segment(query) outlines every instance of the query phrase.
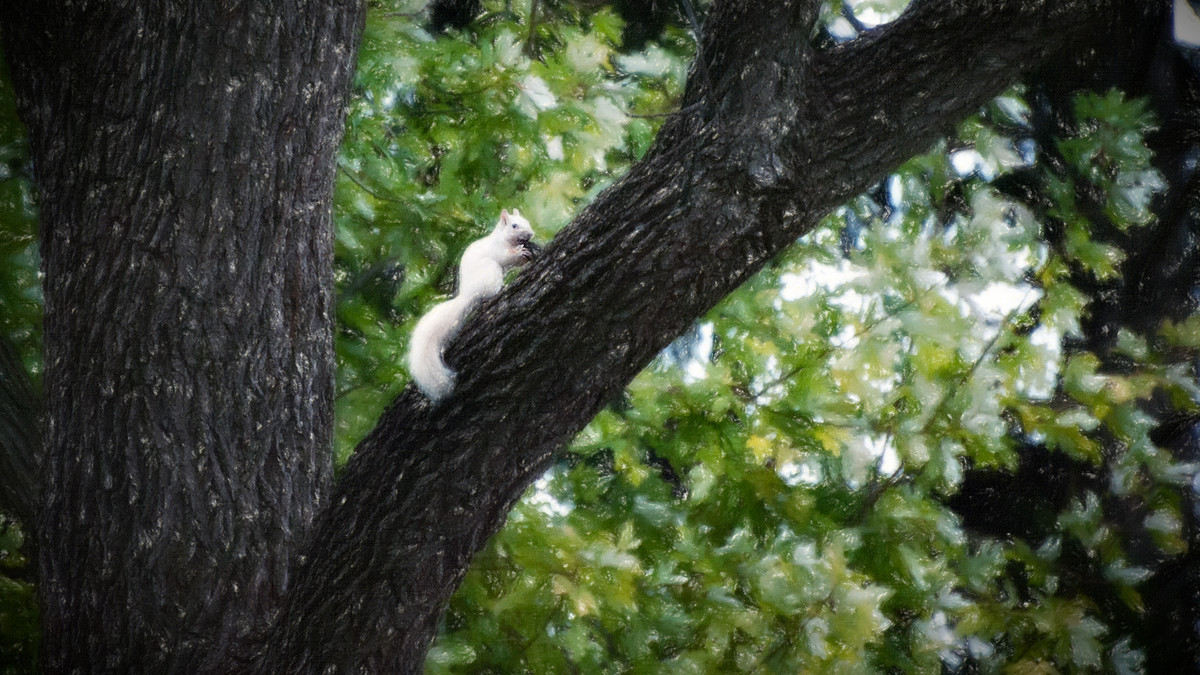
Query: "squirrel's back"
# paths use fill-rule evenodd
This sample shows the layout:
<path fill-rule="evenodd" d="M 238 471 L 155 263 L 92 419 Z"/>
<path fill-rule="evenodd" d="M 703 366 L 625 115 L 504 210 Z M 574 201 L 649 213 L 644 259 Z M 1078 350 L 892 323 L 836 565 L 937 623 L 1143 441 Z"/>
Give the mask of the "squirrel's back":
<path fill-rule="evenodd" d="M 408 360 L 410 373 L 416 385 L 435 403 L 449 395 L 454 387 L 456 374 L 443 363 L 442 351 L 459 332 L 467 315 L 479 302 L 499 292 L 503 285 L 505 272 L 528 261 L 536 250 L 531 241 L 533 232 L 528 222 L 515 209 L 511 214 L 504 210 L 498 223 L 490 234 L 470 244 L 462 255 L 459 268 L 459 287 L 457 296 L 436 306 L 419 320 L 410 339 Z"/>

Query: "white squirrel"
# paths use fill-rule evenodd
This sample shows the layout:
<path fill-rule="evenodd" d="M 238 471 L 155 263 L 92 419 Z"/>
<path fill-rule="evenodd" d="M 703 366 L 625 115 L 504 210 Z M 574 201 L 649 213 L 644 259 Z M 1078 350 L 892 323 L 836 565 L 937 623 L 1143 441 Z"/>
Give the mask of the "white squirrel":
<path fill-rule="evenodd" d="M 456 296 L 433 307 L 418 321 L 410 340 L 408 357 L 410 374 L 418 387 L 435 403 L 449 395 L 454 388 L 455 374 L 444 363 L 442 353 L 462 327 L 468 314 L 482 301 L 496 294 L 501 290 L 506 272 L 531 260 L 537 248 L 531 241 L 533 231 L 528 221 L 514 209 L 511 214 L 504 209 L 492 233 L 468 245 L 459 264 L 459 288 Z"/>

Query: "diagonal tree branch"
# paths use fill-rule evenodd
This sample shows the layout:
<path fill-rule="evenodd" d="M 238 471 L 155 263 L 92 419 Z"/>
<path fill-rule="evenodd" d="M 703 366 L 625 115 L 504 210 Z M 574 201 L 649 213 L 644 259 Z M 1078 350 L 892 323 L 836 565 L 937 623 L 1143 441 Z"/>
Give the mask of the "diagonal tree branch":
<path fill-rule="evenodd" d="M 332 664 L 344 670 L 417 672 L 443 606 L 474 555 L 500 526 L 514 501 L 563 446 L 671 340 L 833 208 L 942 136 L 951 126 L 1038 64 L 1098 39 L 1126 2 L 964 0 L 959 2 L 918 2 L 901 20 L 845 46 L 815 53 L 806 50 L 815 2 L 723 2 L 711 9 L 702 43 L 713 91 L 694 77 L 685 102 L 705 101 L 667 124 L 650 154 L 576 219 L 499 299 L 485 306 L 452 347 L 447 360 L 461 372 L 457 392 L 434 409 L 410 386 L 387 411 L 351 460 L 313 539 L 262 662 L 301 672 Z"/>

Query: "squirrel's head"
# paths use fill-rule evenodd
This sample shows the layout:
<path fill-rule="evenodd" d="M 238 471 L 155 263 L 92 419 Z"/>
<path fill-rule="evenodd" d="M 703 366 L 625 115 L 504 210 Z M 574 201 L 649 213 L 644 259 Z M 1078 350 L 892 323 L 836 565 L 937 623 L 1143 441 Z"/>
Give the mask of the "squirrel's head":
<path fill-rule="evenodd" d="M 532 229 L 528 220 L 521 216 L 518 210 L 514 209 L 511 213 L 506 210 L 502 210 L 500 218 L 496 226 L 496 232 L 503 232 L 507 240 L 514 242 L 527 242 L 531 240 L 534 234 Z"/>

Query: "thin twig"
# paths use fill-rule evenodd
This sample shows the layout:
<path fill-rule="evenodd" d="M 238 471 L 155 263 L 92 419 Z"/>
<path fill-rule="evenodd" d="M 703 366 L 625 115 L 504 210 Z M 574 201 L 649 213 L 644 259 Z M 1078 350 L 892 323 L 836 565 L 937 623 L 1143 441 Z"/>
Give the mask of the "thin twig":
<path fill-rule="evenodd" d="M 525 47 L 526 55 L 532 59 L 537 59 L 536 48 L 536 30 L 538 19 L 539 0 L 532 0 L 531 5 L 529 23 L 529 29 Z"/>
<path fill-rule="evenodd" d="M 397 198 L 379 194 L 374 190 L 363 183 L 355 174 L 351 172 L 343 165 L 339 164 L 338 169 L 360 188 L 376 199 L 397 203 L 406 204 L 406 202 Z"/>
<path fill-rule="evenodd" d="M 862 22 L 848 5 L 845 1 L 841 6 L 841 15 L 849 22 L 856 32 L 860 34 L 869 31 L 869 28 Z"/>
<path fill-rule="evenodd" d="M 681 4 L 688 19 L 691 25 L 695 39 L 697 54 L 697 64 L 704 83 L 705 93 L 699 98 L 702 100 L 710 93 L 714 91 L 712 81 L 709 75 L 702 45 L 702 41 L 703 37 L 701 28 L 695 14 L 690 0 L 681 0 Z"/>
<path fill-rule="evenodd" d="M 915 304 L 928 293 L 932 292 L 934 288 L 924 290 L 911 299 L 899 305 L 892 310 L 862 324 L 851 339 L 858 340 L 863 338 L 884 322 L 897 316 L 902 312 Z M 794 368 L 765 384 L 754 397 L 758 398 L 765 395 L 767 391 L 784 383 L 812 364 L 808 361 Z M 844 348 L 840 345 L 829 343 L 815 356 L 815 360 L 826 358 L 835 351 Z"/>
<path fill-rule="evenodd" d="M 686 113 L 693 111 L 702 105 L 701 101 L 677 110 L 661 113 L 648 113 L 642 114 L 626 112 L 626 116 L 633 118 L 645 119 L 658 118 L 664 118 Z"/>
<path fill-rule="evenodd" d="M 1010 328 L 1014 319 L 1029 310 L 1024 304 L 1029 295 L 1028 292 L 1020 303 L 1004 317 L 997 328 L 996 332 L 988 341 L 979 355 L 972 363 L 966 372 L 959 377 L 957 386 L 944 389 L 940 397 L 919 433 L 928 433 L 938 415 L 960 389 L 966 386 L 974 376 L 985 360 L 989 358 L 1002 337 L 1006 335 L 1011 335 Z"/>

